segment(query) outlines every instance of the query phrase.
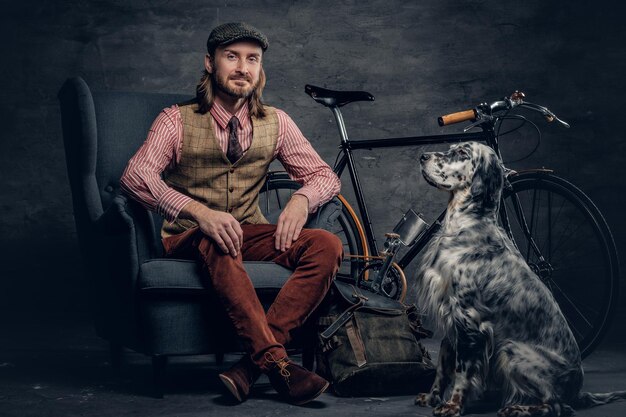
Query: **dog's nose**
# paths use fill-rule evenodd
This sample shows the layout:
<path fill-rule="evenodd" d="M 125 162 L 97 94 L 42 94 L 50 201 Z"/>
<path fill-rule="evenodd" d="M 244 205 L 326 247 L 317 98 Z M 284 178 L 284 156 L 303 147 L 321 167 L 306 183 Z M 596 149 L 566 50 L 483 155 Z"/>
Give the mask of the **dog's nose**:
<path fill-rule="evenodd" d="M 420 160 L 423 161 L 428 161 L 426 160 L 430 159 L 431 155 L 427 153 L 425 153 L 421 155 Z"/>

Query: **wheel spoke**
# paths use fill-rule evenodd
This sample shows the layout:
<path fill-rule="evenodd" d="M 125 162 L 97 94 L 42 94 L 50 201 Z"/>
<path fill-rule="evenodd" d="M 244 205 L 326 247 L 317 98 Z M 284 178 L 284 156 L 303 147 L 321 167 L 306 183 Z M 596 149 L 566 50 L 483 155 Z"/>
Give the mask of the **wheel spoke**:
<path fill-rule="evenodd" d="M 559 264 L 556 266 L 552 265 L 553 269 L 553 275 L 557 272 L 565 272 L 570 271 L 574 272 L 587 270 L 592 271 L 596 271 L 600 270 L 601 272 L 604 268 L 604 265 L 596 264 L 591 265 L 587 264 L 581 265 L 572 265 L 560 266 L 564 264 Z"/>
<path fill-rule="evenodd" d="M 561 288 L 554 280 L 550 280 L 551 286 L 554 289 L 556 289 L 556 293 L 560 294 L 560 295 L 578 315 L 589 327 L 593 327 L 593 325 L 587 318 L 579 308 L 576 303 L 574 303 L 571 299 Z"/>
<path fill-rule="evenodd" d="M 531 237 L 535 237 L 533 232 L 534 228 L 535 216 L 535 208 L 538 206 L 537 201 L 537 190 L 536 188 L 533 192 L 532 204 L 530 213 L 531 215 L 531 219 L 529 228 L 528 232 Z M 531 243 L 531 239 L 528 239 L 527 249 L 526 254 L 526 259 L 530 259 L 530 252 L 532 248 Z"/>

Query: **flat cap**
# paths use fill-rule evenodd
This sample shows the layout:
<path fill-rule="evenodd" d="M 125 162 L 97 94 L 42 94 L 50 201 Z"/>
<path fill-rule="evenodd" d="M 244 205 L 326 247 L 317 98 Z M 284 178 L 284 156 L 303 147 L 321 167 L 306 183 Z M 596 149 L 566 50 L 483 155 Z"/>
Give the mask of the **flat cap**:
<path fill-rule="evenodd" d="M 252 40 L 259 43 L 263 51 L 265 51 L 269 45 L 267 37 L 257 29 L 243 22 L 232 22 L 223 24 L 213 29 L 210 34 L 207 41 L 207 51 L 212 55 L 218 46 L 226 45 L 241 40 Z"/>

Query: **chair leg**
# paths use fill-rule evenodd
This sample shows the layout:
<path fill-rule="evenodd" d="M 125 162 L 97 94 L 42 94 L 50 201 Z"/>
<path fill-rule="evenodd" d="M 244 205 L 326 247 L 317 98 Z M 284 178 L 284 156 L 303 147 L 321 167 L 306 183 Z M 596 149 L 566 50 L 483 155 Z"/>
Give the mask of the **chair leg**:
<path fill-rule="evenodd" d="M 164 378 L 165 370 L 167 363 L 167 356 L 163 355 L 153 355 L 152 358 L 153 382 L 153 397 L 156 398 L 162 399 L 164 395 Z"/>
<path fill-rule="evenodd" d="M 216 353 L 215 356 L 215 361 L 217 365 L 222 365 L 224 360 L 224 353 Z"/>
<path fill-rule="evenodd" d="M 111 366 L 115 369 L 120 368 L 122 362 L 123 356 L 123 348 L 121 344 L 114 342 L 110 342 L 110 360 Z"/>

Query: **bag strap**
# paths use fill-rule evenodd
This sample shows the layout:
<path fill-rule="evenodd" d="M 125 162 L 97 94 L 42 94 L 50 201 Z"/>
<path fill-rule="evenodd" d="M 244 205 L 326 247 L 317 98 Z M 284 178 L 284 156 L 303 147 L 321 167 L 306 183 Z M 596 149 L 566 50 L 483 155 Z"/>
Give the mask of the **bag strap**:
<path fill-rule="evenodd" d="M 367 362 L 365 346 L 361 337 L 360 332 L 357 326 L 356 320 L 350 320 L 346 325 L 346 332 L 356 360 L 357 367 L 363 367 Z"/>
<path fill-rule="evenodd" d="M 327 329 L 320 333 L 320 337 L 325 340 L 330 338 L 347 322 L 354 316 L 354 312 L 363 306 L 368 299 L 355 290 L 352 296 L 359 300 L 354 304 L 353 304 L 342 313 Z"/>
<path fill-rule="evenodd" d="M 347 322 L 352 319 L 354 315 L 354 311 L 358 309 L 363 306 L 364 302 L 361 300 L 356 304 L 352 305 L 339 316 L 335 322 L 330 325 L 327 329 L 320 333 L 320 337 L 326 340 L 330 338 Z"/>
<path fill-rule="evenodd" d="M 433 332 L 430 330 L 423 327 L 421 319 L 421 315 L 417 307 L 413 303 L 406 311 L 409 321 L 409 325 L 418 341 L 424 338 L 432 338 Z"/>

